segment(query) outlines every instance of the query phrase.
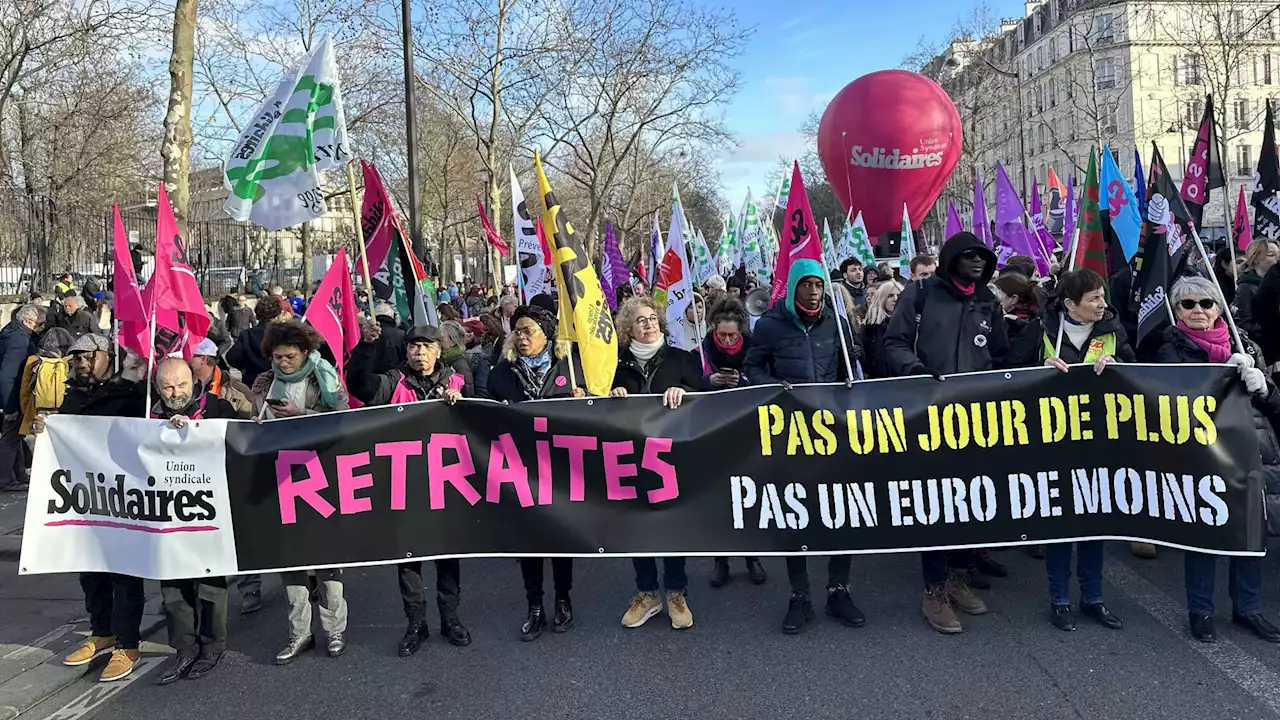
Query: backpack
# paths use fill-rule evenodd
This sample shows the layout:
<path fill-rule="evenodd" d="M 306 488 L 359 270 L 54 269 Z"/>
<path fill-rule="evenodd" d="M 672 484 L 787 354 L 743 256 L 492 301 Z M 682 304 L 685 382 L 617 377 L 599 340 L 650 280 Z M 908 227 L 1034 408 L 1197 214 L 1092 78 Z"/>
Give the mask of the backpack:
<path fill-rule="evenodd" d="M 63 402 L 68 374 L 69 359 L 65 357 L 41 357 L 32 369 L 31 392 L 37 414 L 49 414 L 57 411 Z"/>

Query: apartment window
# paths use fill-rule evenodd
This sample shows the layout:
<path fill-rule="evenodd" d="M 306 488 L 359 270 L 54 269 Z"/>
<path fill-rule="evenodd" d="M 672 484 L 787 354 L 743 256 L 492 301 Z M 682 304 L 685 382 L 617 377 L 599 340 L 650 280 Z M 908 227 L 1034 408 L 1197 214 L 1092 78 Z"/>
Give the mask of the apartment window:
<path fill-rule="evenodd" d="M 1250 145 L 1241 144 L 1237 147 L 1236 164 L 1236 175 L 1242 177 L 1251 177 L 1253 173 L 1252 162 L 1253 164 L 1253 151 Z"/>
<path fill-rule="evenodd" d="M 1114 16 L 1110 14 L 1100 14 L 1096 16 L 1097 32 L 1097 40 L 1098 44 L 1107 44 L 1115 42 Z"/>
<path fill-rule="evenodd" d="M 1044 69 L 1046 65 L 1047 53 L 1046 47 L 1042 44 L 1037 50 L 1037 70 L 1039 71 Z"/>
<path fill-rule="evenodd" d="M 1261 39 L 1276 40 L 1275 23 L 1275 13 L 1272 11 L 1267 11 L 1265 15 L 1259 19 L 1256 31 Z"/>
<path fill-rule="evenodd" d="M 1104 134 L 1113 134 L 1118 133 L 1117 106 L 1110 103 L 1106 103 L 1100 108 L 1099 123 L 1101 130 Z"/>
<path fill-rule="evenodd" d="M 1043 112 L 1045 105 L 1044 97 L 1045 98 L 1043 85 L 1036 85 L 1036 108 L 1037 112 Z"/>
<path fill-rule="evenodd" d="M 1068 53 L 1069 55 L 1075 51 L 1075 27 L 1069 27 L 1067 35 Z"/>
<path fill-rule="evenodd" d="M 1189 54 L 1181 57 L 1179 64 L 1178 84 L 1186 86 L 1200 85 L 1202 83 L 1203 69 L 1203 57 L 1197 54 Z"/>
<path fill-rule="evenodd" d="M 1095 85 L 1096 89 L 1111 89 L 1116 87 L 1116 69 L 1115 60 L 1111 58 L 1102 58 L 1096 61 L 1095 68 Z"/>
<path fill-rule="evenodd" d="M 1183 122 L 1184 126 L 1193 131 L 1199 128 L 1204 112 L 1204 104 L 1202 100 L 1193 100 L 1187 102 L 1184 107 L 1185 111 Z"/>
<path fill-rule="evenodd" d="M 1265 53 L 1261 56 L 1259 80 L 1262 85 L 1269 85 L 1273 84 L 1273 68 L 1272 57 L 1270 53 Z"/>
<path fill-rule="evenodd" d="M 1048 99 L 1048 104 L 1050 108 L 1056 107 L 1058 103 L 1058 93 L 1056 79 L 1054 78 L 1050 78 L 1047 83 Z"/>
<path fill-rule="evenodd" d="M 1245 29 L 1244 16 L 1243 11 L 1238 9 L 1228 11 L 1227 18 L 1227 31 L 1237 36 L 1243 35 Z"/>
<path fill-rule="evenodd" d="M 1248 99 L 1239 99 L 1233 102 L 1233 114 L 1234 126 L 1238 129 L 1247 131 L 1251 129 L 1252 120 L 1250 112 L 1250 104 Z"/>
<path fill-rule="evenodd" d="M 1039 132 L 1040 140 L 1039 149 L 1041 153 L 1047 151 L 1049 144 L 1049 134 L 1047 126 L 1042 125 Z"/>

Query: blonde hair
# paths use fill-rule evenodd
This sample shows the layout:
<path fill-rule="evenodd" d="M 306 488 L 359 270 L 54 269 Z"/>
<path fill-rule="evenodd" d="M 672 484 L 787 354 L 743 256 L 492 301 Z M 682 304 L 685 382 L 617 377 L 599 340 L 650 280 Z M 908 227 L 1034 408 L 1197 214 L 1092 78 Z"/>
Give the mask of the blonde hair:
<path fill-rule="evenodd" d="M 665 335 L 668 329 L 664 309 L 660 310 L 652 298 L 645 296 L 634 296 L 621 303 L 615 319 L 615 324 L 620 348 L 628 346 L 633 337 L 632 330 L 636 316 L 643 307 L 653 310 L 658 318 L 661 332 Z"/>
<path fill-rule="evenodd" d="M 1242 260 L 1244 269 L 1257 269 L 1258 264 L 1266 255 L 1269 249 L 1274 246 L 1280 245 L 1272 240 L 1260 238 L 1259 240 L 1250 244 Z"/>
<path fill-rule="evenodd" d="M 887 307 L 888 290 L 893 289 L 900 295 L 904 288 L 903 284 L 895 280 L 891 279 L 875 284 L 872 289 L 872 296 L 868 304 L 864 324 L 869 325 L 883 324 L 891 317 Z"/>

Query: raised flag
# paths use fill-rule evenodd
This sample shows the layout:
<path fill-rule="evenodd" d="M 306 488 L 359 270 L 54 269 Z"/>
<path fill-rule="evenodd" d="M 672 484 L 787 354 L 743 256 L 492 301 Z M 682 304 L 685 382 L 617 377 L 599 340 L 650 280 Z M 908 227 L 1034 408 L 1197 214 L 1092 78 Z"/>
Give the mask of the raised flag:
<path fill-rule="evenodd" d="M 534 215 L 530 213 L 514 170 L 509 166 L 513 219 L 513 233 L 515 240 L 523 304 L 527 303 L 537 294 L 549 294 L 551 282 L 550 253 L 539 240 L 536 230 Z"/>
<path fill-rule="evenodd" d="M 667 237 L 667 249 L 662 266 L 659 287 L 661 298 L 655 294 L 655 300 L 666 303 L 667 341 L 669 345 L 691 352 L 701 344 L 697 323 L 687 319 L 686 311 L 693 303 L 694 288 L 691 269 L 685 250 L 683 213 L 677 189 L 673 188 L 672 218 Z"/>
<path fill-rule="evenodd" d="M 376 167 L 362 161 L 364 192 L 362 203 L 361 220 L 366 246 L 366 254 L 372 279 L 374 297 L 391 303 L 396 309 L 401 326 L 428 324 L 437 325 L 435 298 L 424 299 L 424 289 L 419 281 L 427 275 L 411 252 L 394 206 Z"/>
<path fill-rule="evenodd" d="M 698 230 L 690 244 L 694 255 L 693 260 L 696 283 L 701 286 L 717 274 L 716 266 L 705 241 L 701 230 Z"/>
<path fill-rule="evenodd" d="M 788 278 L 793 260 L 806 258 L 822 263 L 821 243 L 797 160 L 793 162 L 792 174 L 789 186 L 789 199 L 783 218 L 783 229 L 773 273 L 770 301 L 771 305 L 786 296 Z"/>
<path fill-rule="evenodd" d="M 1251 201 L 1254 211 L 1253 237 L 1271 240 L 1280 240 L 1280 159 L 1277 155 L 1273 110 L 1272 105 L 1268 99 L 1266 110 L 1263 140 L 1258 165 L 1254 177 Z"/>
<path fill-rule="evenodd" d="M 650 237 L 650 252 L 648 264 L 648 276 L 656 281 L 659 276 L 659 269 L 662 259 L 665 254 L 665 249 L 660 228 L 658 215 L 656 210 L 653 217 L 653 224 Z"/>
<path fill-rule="evenodd" d="M 907 206 L 904 202 L 903 211 L 903 217 L 900 235 L 899 270 L 900 277 L 909 277 L 910 262 L 916 256 L 915 240 Z"/>
<path fill-rule="evenodd" d="M 304 318 L 326 341 L 335 358 L 335 365 L 341 378 L 345 378 L 345 364 L 361 337 L 357 308 L 354 297 L 349 264 L 344 246 L 340 248 L 307 307 Z"/>
<path fill-rule="evenodd" d="M 824 217 L 823 228 L 823 257 L 825 265 L 828 269 L 834 268 L 838 268 L 840 264 L 840 260 L 837 255 L 835 243 L 830 229 L 828 220 Z"/>
<path fill-rule="evenodd" d="M 1210 94 L 1206 99 L 1202 118 L 1194 145 L 1187 163 L 1181 188 L 1181 197 L 1191 215 L 1191 219 L 1197 227 L 1201 226 L 1204 206 L 1208 203 L 1211 190 L 1225 187 L 1226 183 L 1221 163 L 1214 120 L 1213 99 Z"/>
<path fill-rule="evenodd" d="M 1134 155 L 1134 180 L 1132 188 L 1138 203 L 1139 214 L 1140 218 L 1146 218 L 1147 202 L 1147 190 L 1144 170 L 1142 161 L 1139 150 L 1135 148 Z"/>
<path fill-rule="evenodd" d="M 846 226 L 846 231 L 849 235 L 849 241 L 853 251 L 850 256 L 859 258 L 865 267 L 873 267 L 878 263 L 870 242 L 861 211 L 860 210 L 852 223 Z"/>
<path fill-rule="evenodd" d="M 1238 250 L 1243 251 L 1247 250 L 1252 241 L 1252 230 L 1249 219 L 1243 184 L 1239 192 L 1239 196 L 1233 222 L 1233 233 L 1236 239 Z"/>
<path fill-rule="evenodd" d="M 632 259 L 628 261 L 628 269 L 633 278 L 648 284 L 648 277 L 646 272 L 642 249 L 640 247 L 636 247 L 633 253 Z"/>
<path fill-rule="evenodd" d="M 1089 163 L 1082 195 L 1076 229 L 1076 237 L 1069 260 L 1070 267 L 1074 269 L 1085 268 L 1093 270 L 1102 277 L 1107 278 L 1107 264 L 1104 231 L 1100 205 L 1100 188 L 1096 149 L 1091 149 Z"/>
<path fill-rule="evenodd" d="M 1065 215 L 1064 205 L 1067 189 L 1053 168 L 1048 169 L 1047 188 L 1049 192 L 1048 213 L 1046 223 L 1049 233 L 1063 235 Z M 1067 245 L 1064 240 L 1063 246 Z"/>
<path fill-rule="evenodd" d="M 1148 196 L 1148 215 L 1144 225 L 1145 237 L 1142 266 L 1138 275 L 1139 299 L 1138 322 L 1135 347 L 1142 345 L 1147 337 L 1161 338 L 1164 329 L 1174 320 L 1168 294 L 1189 245 L 1186 239 L 1189 235 L 1192 222 L 1190 209 L 1183 201 L 1179 190 L 1170 177 L 1158 147 L 1153 143 Z"/>
<path fill-rule="evenodd" d="M 985 200 L 985 195 L 980 170 L 975 169 L 974 205 L 973 216 L 973 233 L 983 241 L 989 248 L 993 247 L 993 240 Z"/>
<path fill-rule="evenodd" d="M 786 209 L 788 205 L 791 187 L 791 179 L 788 175 L 784 173 L 781 182 L 778 194 L 775 201 L 775 207 L 778 209 Z"/>
<path fill-rule="evenodd" d="M 1035 241 L 1033 248 L 1039 250 L 1042 257 L 1048 261 L 1052 259 L 1056 243 L 1046 224 L 1037 180 L 1033 180 L 1030 213 L 1029 213 L 1032 225 L 1032 234 Z"/>
<path fill-rule="evenodd" d="M 1130 262 L 1138 250 L 1142 221 L 1138 208 L 1138 202 L 1126 179 L 1121 174 L 1109 145 L 1104 145 L 1102 169 L 1100 181 L 1100 192 L 1103 198 L 1102 208 L 1108 212 L 1112 228 L 1123 252 L 1125 263 Z"/>
<path fill-rule="evenodd" d="M 947 215 L 944 232 L 944 241 L 963 231 L 963 224 L 953 201 L 949 201 Z"/>
<path fill-rule="evenodd" d="M 540 192 L 544 202 L 544 224 L 553 253 L 553 263 L 559 275 L 559 292 L 562 310 L 570 322 L 583 365 L 583 378 L 588 391 L 596 396 L 607 396 L 611 390 L 618 359 L 617 340 L 613 323 L 596 272 L 564 211 L 555 196 L 543 169 L 540 153 L 535 151 L 534 158 Z"/>
<path fill-rule="evenodd" d="M 141 293 L 129 250 L 127 237 L 123 224 L 118 205 L 113 205 L 113 276 L 112 285 L 114 300 L 112 312 L 119 325 L 117 332 L 118 343 L 144 357 L 150 357 L 148 345 L 149 329 L 149 318 L 144 307 Z"/>
<path fill-rule="evenodd" d="M 326 35 L 291 69 L 241 133 L 225 162 L 225 183 L 229 192 L 223 208 L 231 217 L 252 222 L 270 230 L 279 230 L 321 217 L 327 212 L 320 171 L 342 167 L 351 159 L 343 108 L 331 38 Z"/>
<path fill-rule="evenodd" d="M 1009 248 L 998 254 L 998 266 L 1002 267 L 1012 255 L 1020 254 L 1031 257 L 1035 263 L 1038 273 L 1043 276 L 1049 274 L 1049 264 L 1038 247 L 1038 242 L 1032 238 L 1030 232 L 1024 223 L 1025 211 L 1017 192 L 1002 165 L 997 162 L 996 201 L 996 210 L 995 214 L 996 234 L 1000 241 L 1002 248 Z"/>
<path fill-rule="evenodd" d="M 617 311 L 617 290 L 628 282 L 630 274 L 623 256 L 611 223 L 607 223 L 605 237 L 602 249 L 601 278 L 601 284 L 611 311 Z"/>
<path fill-rule="evenodd" d="M 154 348 L 153 360 L 178 352 L 190 360 L 198 344 L 206 337 L 211 322 L 193 270 L 190 265 L 185 239 L 180 236 L 165 185 L 160 183 L 158 192 L 156 243 L 154 271 L 141 295 L 143 307 L 155 332 L 148 349 Z"/>
<path fill-rule="evenodd" d="M 1063 226 L 1061 241 L 1062 245 L 1069 253 L 1074 245 L 1074 236 L 1077 223 L 1077 204 L 1076 193 L 1073 175 L 1068 175 L 1067 190 L 1064 201 Z"/>
<path fill-rule="evenodd" d="M 500 256 L 505 257 L 509 252 L 509 247 L 491 223 L 481 198 L 477 195 L 478 214 L 486 240 L 490 246 L 498 250 Z"/>
<path fill-rule="evenodd" d="M 738 238 L 742 255 L 742 262 L 746 272 L 762 281 L 767 277 L 765 259 L 764 240 L 759 216 L 756 205 L 749 189 L 743 211 L 740 216 L 741 226 Z"/>
<path fill-rule="evenodd" d="M 717 266 L 721 275 L 728 276 L 734 273 L 740 263 L 739 253 L 737 249 L 737 221 L 730 210 L 717 249 Z"/>

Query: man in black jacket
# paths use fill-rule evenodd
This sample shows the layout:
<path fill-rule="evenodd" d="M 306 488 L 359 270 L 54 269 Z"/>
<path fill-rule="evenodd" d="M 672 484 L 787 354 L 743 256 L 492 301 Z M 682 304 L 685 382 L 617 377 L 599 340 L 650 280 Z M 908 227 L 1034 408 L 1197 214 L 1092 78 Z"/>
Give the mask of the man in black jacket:
<path fill-rule="evenodd" d="M 962 232 L 952 236 L 941 249 L 936 275 L 912 283 L 903 291 L 882 341 L 884 370 L 891 376 L 925 375 L 942 381 L 943 375 L 990 370 L 1003 364 L 1009 348 L 1001 303 L 987 286 L 997 265 L 995 253 L 972 233 Z M 928 622 L 941 633 L 958 633 L 963 630 L 951 607 L 952 603 L 973 616 L 987 612 L 985 604 L 970 589 L 968 568 L 975 560 L 973 550 L 922 552 L 922 566 L 925 584 L 923 610 Z M 1004 568 L 991 567 L 996 575 Z"/>
<path fill-rule="evenodd" d="M 63 299 L 63 306 L 65 315 L 61 322 L 61 326 L 69 330 L 75 339 L 87 334 L 99 333 L 98 323 L 95 317 L 87 308 L 84 298 L 78 295 L 72 295 Z"/>
<path fill-rule="evenodd" d="M 43 328 L 43 309 L 33 305 L 25 305 L 16 312 L 13 318 L 0 332 L 0 400 L 3 404 L 3 425 L 0 429 L 0 490 L 13 489 L 26 489 L 28 481 L 26 466 L 23 455 L 23 441 L 20 434 L 21 420 L 20 396 L 21 382 L 27 359 L 38 351 L 34 336 Z"/>
<path fill-rule="evenodd" d="M 376 301 L 374 307 L 375 317 L 380 329 L 380 336 L 373 342 L 374 356 L 373 373 L 380 374 L 400 367 L 406 362 L 405 345 L 405 332 L 397 324 L 394 310 L 390 303 L 383 301 Z"/>
<path fill-rule="evenodd" d="M 788 389 L 794 383 L 827 382 L 849 380 L 842 354 L 841 332 L 845 337 L 845 345 L 851 354 L 850 364 L 860 357 L 860 350 L 848 328 L 824 299 L 825 283 L 821 265 L 812 259 L 794 260 L 790 270 L 785 298 L 774 305 L 758 320 L 744 366 L 744 373 L 755 385 L 780 383 Z M 848 554 L 829 556 L 826 613 L 849 627 L 865 626 L 865 615 L 853 604 L 847 587 L 852 557 Z M 785 560 L 792 592 L 782 628 L 785 634 L 797 634 L 815 617 L 810 598 L 806 556 L 792 556 Z"/>

